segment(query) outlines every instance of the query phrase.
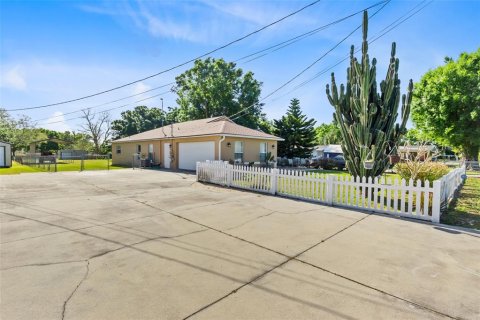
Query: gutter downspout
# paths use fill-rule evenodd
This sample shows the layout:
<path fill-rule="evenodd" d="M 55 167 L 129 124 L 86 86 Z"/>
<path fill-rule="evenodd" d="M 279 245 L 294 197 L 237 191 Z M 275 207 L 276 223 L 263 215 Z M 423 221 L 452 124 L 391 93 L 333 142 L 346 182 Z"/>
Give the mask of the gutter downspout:
<path fill-rule="evenodd" d="M 219 140 L 218 147 L 218 159 L 220 162 L 221 158 L 221 143 L 225 140 L 226 136 L 225 135 Z"/>

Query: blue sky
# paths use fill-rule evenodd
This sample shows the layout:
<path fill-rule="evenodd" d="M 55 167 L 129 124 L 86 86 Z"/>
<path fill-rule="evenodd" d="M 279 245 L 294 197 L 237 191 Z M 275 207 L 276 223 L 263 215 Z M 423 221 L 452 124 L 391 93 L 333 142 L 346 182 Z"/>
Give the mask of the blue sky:
<path fill-rule="evenodd" d="M 263 26 L 305 5 L 311 1 L 68 1 L 5 1 L 0 1 L 0 107 L 7 109 L 36 106 L 74 98 L 111 88 L 155 73 L 195 57 Z M 480 1 L 434 1 L 417 14 L 380 39 L 370 45 L 369 55 L 378 59 L 377 79 L 383 78 L 389 58 L 391 42 L 396 40 L 403 93 L 409 78 L 417 81 L 427 71 L 442 64 L 445 56 L 457 57 L 462 52 L 473 52 L 480 44 Z M 361 23 L 361 14 L 287 47 L 250 62 L 238 61 L 238 67 L 254 72 L 256 78 L 263 83 L 262 92 L 264 96 L 274 90 L 322 55 Z M 342 1 L 324 0 L 310 8 L 260 33 L 216 53 L 211 56 L 231 61 L 308 31 L 372 5 L 379 1 Z M 264 111 L 271 120 L 281 117 L 292 98 L 298 98 L 305 113 L 319 122 L 331 122 L 333 109 L 326 99 L 325 86 L 330 80 L 330 71 L 292 92 L 298 84 L 310 79 L 318 72 L 335 64 L 347 55 L 351 44 L 360 45 L 362 32 L 358 31 L 294 82 L 265 101 Z M 80 120 L 61 121 L 80 114 L 62 115 L 82 108 L 94 106 L 141 92 L 170 82 L 190 66 L 185 66 L 141 83 L 107 94 L 78 102 L 41 109 L 13 112 L 12 115 L 27 114 L 41 126 L 56 130 L 78 130 Z M 369 22 L 369 35 L 374 36 L 385 27 L 421 2 L 393 0 Z M 113 119 L 118 118 L 121 111 L 132 108 L 136 101 L 164 92 L 165 88 L 93 109 L 98 111 L 132 103 L 128 106 L 111 111 Z M 334 68 L 338 83 L 345 82 L 347 61 Z M 169 92 L 163 96 L 165 107 L 175 106 L 175 94 Z M 160 107 L 160 96 L 137 104 Z M 369 10 L 371 14 L 379 7 Z"/>

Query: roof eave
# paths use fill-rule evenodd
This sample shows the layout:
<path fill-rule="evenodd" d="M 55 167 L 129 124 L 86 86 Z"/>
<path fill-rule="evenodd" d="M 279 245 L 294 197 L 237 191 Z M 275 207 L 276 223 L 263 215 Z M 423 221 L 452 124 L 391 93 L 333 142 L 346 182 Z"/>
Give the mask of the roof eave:
<path fill-rule="evenodd" d="M 200 135 L 179 136 L 175 137 L 164 137 L 146 138 L 142 139 L 122 140 L 126 138 L 124 138 L 112 141 L 112 143 L 126 143 L 130 142 L 149 141 L 165 140 L 180 139 L 194 138 L 205 137 L 219 136 L 234 137 L 242 138 L 259 139 L 277 141 L 284 141 L 285 139 L 278 137 L 273 136 L 269 137 L 256 136 L 242 135 L 227 134 L 219 133 L 214 133 L 216 134 Z"/>

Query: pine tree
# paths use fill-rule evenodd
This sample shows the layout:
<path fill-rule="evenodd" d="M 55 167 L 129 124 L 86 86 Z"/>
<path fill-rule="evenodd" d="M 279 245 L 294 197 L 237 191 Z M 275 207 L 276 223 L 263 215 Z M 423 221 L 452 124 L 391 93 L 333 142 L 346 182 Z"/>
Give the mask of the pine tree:
<path fill-rule="evenodd" d="M 289 107 L 285 115 L 279 120 L 274 120 L 275 134 L 286 140 L 279 142 L 278 148 L 278 155 L 290 158 L 296 157 L 305 158 L 310 157 L 312 149 L 315 145 L 316 136 L 315 127 L 316 121 L 313 119 L 307 119 L 307 116 L 302 113 L 299 100 L 294 98 L 292 99 Z"/>

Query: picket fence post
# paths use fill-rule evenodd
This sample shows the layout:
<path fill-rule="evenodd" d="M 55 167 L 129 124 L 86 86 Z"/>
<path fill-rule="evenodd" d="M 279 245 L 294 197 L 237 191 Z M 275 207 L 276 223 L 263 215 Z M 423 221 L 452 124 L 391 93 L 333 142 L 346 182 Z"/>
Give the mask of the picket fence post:
<path fill-rule="evenodd" d="M 271 179 L 270 194 L 275 195 L 277 191 L 277 186 L 278 176 L 279 170 L 275 168 L 276 169 L 271 169 Z"/>
<path fill-rule="evenodd" d="M 199 179 L 199 173 L 200 175 L 199 170 L 200 162 L 197 161 L 196 164 L 196 180 L 198 183 Z"/>
<path fill-rule="evenodd" d="M 334 178 L 336 178 L 332 175 L 327 175 L 326 184 L 326 201 L 328 205 L 333 205 L 334 191 Z"/>
<path fill-rule="evenodd" d="M 228 164 L 226 167 L 227 173 L 227 186 L 230 187 L 231 187 L 233 178 L 233 165 Z"/>
<path fill-rule="evenodd" d="M 432 222 L 437 223 L 441 222 L 440 221 L 440 217 L 441 199 L 441 186 L 442 182 L 441 180 L 437 180 L 433 182 L 433 187 L 432 208 Z"/>

